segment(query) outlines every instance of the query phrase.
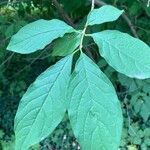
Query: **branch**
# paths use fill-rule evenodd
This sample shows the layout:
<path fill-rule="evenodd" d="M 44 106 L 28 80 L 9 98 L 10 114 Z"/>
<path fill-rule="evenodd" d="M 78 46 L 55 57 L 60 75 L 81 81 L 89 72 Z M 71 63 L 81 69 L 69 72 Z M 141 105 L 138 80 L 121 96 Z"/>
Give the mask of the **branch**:
<path fill-rule="evenodd" d="M 95 5 L 95 0 L 92 0 L 91 11 L 94 9 Z"/>
<path fill-rule="evenodd" d="M 150 5 L 150 0 L 148 0 L 147 5 L 148 8 Z"/>
<path fill-rule="evenodd" d="M 80 44 L 79 49 L 81 52 L 83 47 L 83 42 L 86 32 L 88 25 L 87 21 L 82 32 Z M 90 1 L 93 2 L 91 4 L 91 8 L 90 12 L 93 11 L 95 4 L 95 0 Z"/>
<path fill-rule="evenodd" d="M 134 37 L 139 38 L 133 24 L 132 23 L 128 16 L 124 13 L 123 12 L 122 17 L 128 25 L 131 31 L 134 36 Z M 106 3 L 100 0 L 95 0 L 95 4 L 98 6 L 108 5 Z M 90 1 L 91 3 L 91 0 Z"/>
<path fill-rule="evenodd" d="M 126 22 L 130 28 L 131 31 L 133 35 L 137 38 L 139 38 L 135 29 L 134 26 L 131 21 L 125 13 L 121 15 L 123 16 L 122 17 Z"/>
<path fill-rule="evenodd" d="M 52 0 L 53 3 L 58 11 L 58 12 L 60 15 L 67 23 L 73 27 L 75 27 L 75 25 L 71 19 L 68 15 L 64 10 L 60 4 L 59 4 L 57 0 Z"/>
<path fill-rule="evenodd" d="M 100 0 L 95 0 L 95 4 L 99 6 L 108 5 L 106 3 Z"/>

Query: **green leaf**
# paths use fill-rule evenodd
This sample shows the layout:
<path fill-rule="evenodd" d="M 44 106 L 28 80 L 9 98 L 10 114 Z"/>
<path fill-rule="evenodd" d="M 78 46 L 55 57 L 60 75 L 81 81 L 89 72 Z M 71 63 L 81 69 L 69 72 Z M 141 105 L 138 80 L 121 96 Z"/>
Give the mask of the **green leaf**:
<path fill-rule="evenodd" d="M 64 116 L 66 109 L 67 102 L 66 101 L 66 92 L 68 84 L 70 77 L 72 61 L 72 55 L 70 55 L 61 60 L 53 66 L 49 68 L 37 78 L 35 82 L 31 85 L 23 97 L 20 103 L 19 108 L 16 115 L 15 122 L 16 147 L 16 150 L 26 150 L 26 149 L 42 140 L 50 134 L 56 127 L 60 122 Z"/>
<path fill-rule="evenodd" d="M 148 97 L 146 93 L 142 93 L 138 92 L 137 94 L 132 96 L 131 100 L 131 104 L 133 107 L 136 113 L 139 113 L 141 117 L 142 117 L 145 122 L 147 121 L 150 116 L 150 108 L 149 110 L 150 106 L 150 102 L 149 95 Z"/>
<path fill-rule="evenodd" d="M 12 25 L 8 26 L 6 32 L 5 30 L 5 34 L 6 38 L 10 38 L 14 33 L 15 24 L 14 26 L 14 24 L 10 24 Z"/>
<path fill-rule="evenodd" d="M 70 98 L 70 102 L 68 111 L 71 124 L 75 135 L 80 145 L 82 150 L 111 150 L 115 150 L 118 148 L 120 140 L 122 127 L 122 114 L 120 104 L 117 97 L 113 86 L 106 76 L 101 72 L 97 65 L 84 54 L 82 53 L 75 67 L 69 86 L 68 97 Z"/>
<path fill-rule="evenodd" d="M 70 34 L 66 34 L 63 38 L 57 39 L 53 48 L 53 52 L 52 55 L 55 56 L 65 56 L 72 53 L 80 44 L 81 34 L 77 33 L 72 33 Z"/>
<path fill-rule="evenodd" d="M 144 136 L 146 137 L 150 137 L 150 127 L 149 129 L 148 127 L 144 129 Z"/>
<path fill-rule="evenodd" d="M 150 47 L 140 40 L 132 37 L 129 35 L 125 33 L 120 33 L 122 32 L 116 31 L 107 30 L 97 33 L 95 33 L 91 35 L 94 39 L 99 48 L 99 51 L 102 57 L 104 57 L 110 66 L 111 66 L 119 72 L 124 74 L 130 77 L 134 77 L 140 79 L 145 79 L 150 77 Z"/>
<path fill-rule="evenodd" d="M 59 37 L 61 37 L 66 33 L 74 32 L 75 30 L 71 27 L 65 23 L 59 20 L 55 19 L 49 21 L 43 20 L 42 19 L 37 21 L 36 21 L 27 25 L 21 29 L 20 29 L 18 33 L 13 36 L 7 48 L 8 50 L 23 54 L 26 54 L 31 53 L 44 48 L 44 47 L 50 43 L 55 39 Z"/>
<path fill-rule="evenodd" d="M 144 100 L 143 105 L 142 103 L 140 114 L 144 120 L 146 122 L 150 116 L 150 101 L 149 97 L 145 97 Z"/>
<path fill-rule="evenodd" d="M 118 78 L 119 81 L 122 86 L 126 87 L 126 88 L 128 91 L 128 93 L 132 92 L 131 93 L 136 91 L 139 90 L 140 86 L 138 86 L 136 80 L 132 78 L 130 78 L 122 74 L 118 74 L 120 73 L 117 74 Z M 142 80 L 137 80 L 140 81 Z"/>
<path fill-rule="evenodd" d="M 89 13 L 88 18 L 87 16 L 87 21 L 88 25 L 93 25 L 105 23 L 107 22 L 111 22 L 117 20 L 124 11 L 122 10 L 120 10 L 114 7 L 109 5 L 105 5 L 105 6 L 100 7 L 102 8 L 95 9 Z"/>

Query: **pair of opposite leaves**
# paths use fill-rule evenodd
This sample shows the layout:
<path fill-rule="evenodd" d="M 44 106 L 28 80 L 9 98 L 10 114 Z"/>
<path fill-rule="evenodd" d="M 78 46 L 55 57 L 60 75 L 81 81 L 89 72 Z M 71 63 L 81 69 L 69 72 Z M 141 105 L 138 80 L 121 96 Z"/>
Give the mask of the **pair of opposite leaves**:
<path fill-rule="evenodd" d="M 105 75 L 100 70 L 98 66 L 84 54 L 81 52 L 80 56 L 77 62 L 74 70 L 72 74 L 71 73 L 72 60 L 73 56 L 73 51 L 79 46 L 81 35 L 80 33 L 62 21 L 54 19 L 50 21 L 40 20 L 27 25 L 20 30 L 17 34 L 13 36 L 7 49 L 16 52 L 24 54 L 30 53 L 43 48 L 57 38 L 64 37 L 56 41 L 57 44 L 54 48 L 53 55 L 66 56 L 66 57 L 62 59 L 53 66 L 49 68 L 39 76 L 33 84 L 32 84 L 24 95 L 21 101 L 16 115 L 15 122 L 16 150 L 25 150 L 42 140 L 50 134 L 62 120 L 67 109 L 68 112 L 72 128 L 77 139 L 80 144 L 82 150 L 117 150 L 121 136 L 122 122 L 122 117 L 121 108 L 114 89 L 112 85 Z M 91 34 L 95 42 L 99 46 L 101 56 L 105 58 L 109 65 L 116 69 L 118 71 L 130 77 L 135 77 L 141 79 L 145 79 L 150 77 L 150 48 L 143 42 L 130 36 L 127 34 L 112 30 L 107 30 L 97 33 Z M 101 24 L 106 22 L 115 21 L 124 12 L 108 5 L 94 10 L 90 12 L 87 18 L 87 24 L 90 25 Z M 67 37 L 71 38 L 66 42 Z M 63 35 L 66 33 L 72 33 L 67 35 Z"/>

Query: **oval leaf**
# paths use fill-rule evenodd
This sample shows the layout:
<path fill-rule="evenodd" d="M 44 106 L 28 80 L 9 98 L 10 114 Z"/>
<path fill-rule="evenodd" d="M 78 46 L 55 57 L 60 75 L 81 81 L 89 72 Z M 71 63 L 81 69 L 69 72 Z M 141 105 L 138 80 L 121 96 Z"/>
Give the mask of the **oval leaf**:
<path fill-rule="evenodd" d="M 100 7 L 102 8 L 95 9 L 89 13 L 88 18 L 87 16 L 87 21 L 88 25 L 93 25 L 105 23 L 107 22 L 111 22 L 117 20 L 124 11 L 122 10 L 120 10 L 114 7 L 109 5 L 105 5 L 105 6 Z"/>
<path fill-rule="evenodd" d="M 66 101 L 66 92 L 68 84 L 70 77 L 72 61 L 72 56 L 69 56 L 61 60 L 56 64 L 48 69 L 37 78 L 35 82 L 31 85 L 23 97 L 20 103 L 15 119 L 15 124 L 16 146 L 16 150 L 26 150 L 26 149 L 42 140 L 50 134 L 56 127 L 60 122 L 65 114 L 67 102 Z"/>
<path fill-rule="evenodd" d="M 119 72 L 124 74 L 130 77 L 134 77 L 140 79 L 145 79 L 150 77 L 150 47 L 140 40 L 132 37 L 129 35 L 125 33 L 120 33 L 122 32 L 116 31 L 107 30 L 99 33 L 92 34 L 92 36 L 97 44 L 98 45 L 101 56 L 105 58 L 109 65 L 111 66 Z"/>
<path fill-rule="evenodd" d="M 108 79 L 100 70 L 97 65 L 94 64 L 92 60 L 90 60 L 86 55 L 82 54 L 77 62 L 77 63 L 69 85 L 69 93 L 70 103 L 68 111 L 69 112 L 69 116 L 74 133 L 80 145 L 82 150 L 111 150 L 117 150 L 120 141 L 122 126 L 122 114 L 120 104 L 117 97 L 114 89 L 112 85 Z"/>
<path fill-rule="evenodd" d="M 61 37 L 66 33 L 74 32 L 75 30 L 71 27 L 62 21 L 55 19 L 49 21 L 41 19 L 41 20 L 36 21 L 27 25 L 20 30 L 19 31 L 18 33 L 13 36 L 7 48 L 8 50 L 19 53 L 24 54 L 26 54 L 31 53 L 44 48 L 44 47 L 50 43 L 55 39 L 59 37 Z"/>
<path fill-rule="evenodd" d="M 52 55 L 55 56 L 65 56 L 72 53 L 80 44 L 81 36 L 81 34 L 77 33 L 72 33 L 70 34 L 66 34 L 63 38 L 57 39 L 55 42 L 55 46 L 54 44 Z"/>

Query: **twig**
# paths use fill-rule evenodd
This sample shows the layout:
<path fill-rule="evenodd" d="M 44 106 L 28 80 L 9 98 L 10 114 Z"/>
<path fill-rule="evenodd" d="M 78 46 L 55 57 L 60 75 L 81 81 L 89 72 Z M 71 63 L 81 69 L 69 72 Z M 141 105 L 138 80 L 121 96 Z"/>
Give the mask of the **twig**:
<path fill-rule="evenodd" d="M 148 0 L 147 5 L 147 7 L 150 7 L 150 0 Z"/>
<path fill-rule="evenodd" d="M 59 4 L 57 0 L 52 0 L 53 4 L 54 4 L 58 11 L 58 12 L 61 16 L 67 23 L 73 27 L 75 27 L 75 25 L 68 15 L 64 10 L 60 4 Z"/>
<path fill-rule="evenodd" d="M 86 32 L 86 30 L 88 26 L 88 22 L 86 22 L 85 26 L 82 32 L 80 44 L 79 49 L 81 52 L 83 47 L 83 42 Z M 92 0 L 91 8 L 91 12 L 94 8 L 95 4 L 95 0 Z"/>
<path fill-rule="evenodd" d="M 8 0 L 7 4 L 7 8 L 10 4 L 11 6 L 11 0 Z"/>
<path fill-rule="evenodd" d="M 139 26 L 136 26 L 136 28 L 138 28 L 149 34 L 150 34 L 150 30 L 145 29 Z"/>
<path fill-rule="evenodd" d="M 92 0 L 91 11 L 94 9 L 95 5 L 95 0 Z"/>
<path fill-rule="evenodd" d="M 3 61 L 1 65 L 0 63 L 0 68 L 3 67 L 4 63 L 5 64 L 13 57 L 14 53 L 12 53 L 4 62 Z"/>
<path fill-rule="evenodd" d="M 8 1 L 2 1 L 4 2 L 0 2 L 0 5 L 4 5 L 8 3 Z"/>
<path fill-rule="evenodd" d="M 119 0 L 114 0 L 113 4 L 115 7 L 117 3 L 118 1 Z"/>
<path fill-rule="evenodd" d="M 131 31 L 134 36 L 134 37 L 139 38 L 133 24 L 132 23 L 128 16 L 124 13 L 123 12 L 122 17 L 124 20 L 125 20 L 129 27 Z M 100 0 L 95 0 L 95 4 L 99 6 L 108 5 L 106 3 Z M 90 1 L 91 1 L 92 0 L 90 0 Z M 149 0 L 149 1 L 150 1 L 150 0 Z"/>
<path fill-rule="evenodd" d="M 88 23 L 86 23 L 84 28 L 82 32 L 80 43 L 79 50 L 82 51 L 83 46 L 83 42 L 86 30 L 88 25 L 86 24 Z"/>
<path fill-rule="evenodd" d="M 108 5 L 106 3 L 100 0 L 95 0 L 95 4 L 99 6 Z M 90 1 L 91 1 L 92 0 L 90 0 Z"/>
<path fill-rule="evenodd" d="M 8 0 L 0 2 L 0 5 L 8 5 Z M 12 2 L 13 4 L 21 2 L 22 0 L 21 1 L 17 0 Z M 11 5 L 11 1 L 9 1 L 10 3 Z"/>
<path fill-rule="evenodd" d="M 125 13 L 124 14 L 123 12 L 122 17 L 126 22 L 130 28 L 131 31 L 134 36 L 134 37 L 139 38 L 135 29 L 134 26 L 131 21 Z"/>
<path fill-rule="evenodd" d="M 57 9 L 58 9 L 59 14 L 60 14 L 65 21 L 73 27 L 75 27 L 75 25 L 72 20 L 64 10 L 58 2 L 57 0 L 52 0 L 52 1 Z M 88 25 L 87 24 L 86 22 L 86 26 L 85 24 L 84 28 L 82 32 L 81 39 L 79 47 L 80 48 L 76 51 L 81 50 L 82 50 L 83 46 L 83 42 L 86 30 Z M 95 0 L 92 0 L 91 11 L 94 9 L 95 4 Z M 87 47 L 86 50 L 89 54 L 90 55 L 92 55 L 88 49 Z"/>

